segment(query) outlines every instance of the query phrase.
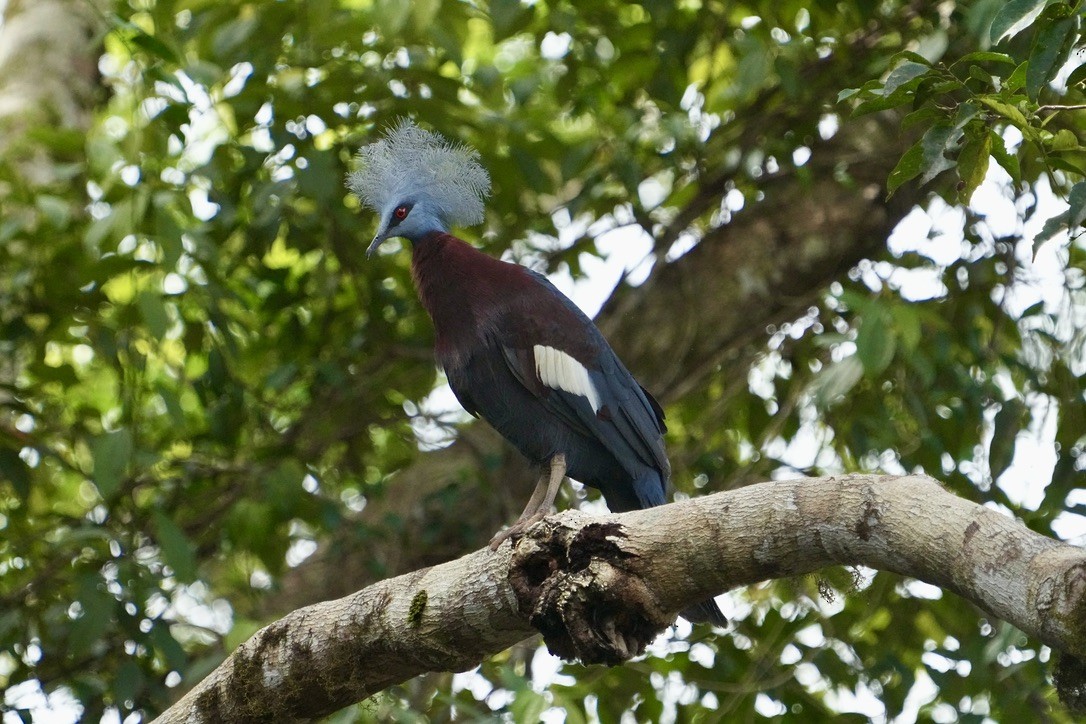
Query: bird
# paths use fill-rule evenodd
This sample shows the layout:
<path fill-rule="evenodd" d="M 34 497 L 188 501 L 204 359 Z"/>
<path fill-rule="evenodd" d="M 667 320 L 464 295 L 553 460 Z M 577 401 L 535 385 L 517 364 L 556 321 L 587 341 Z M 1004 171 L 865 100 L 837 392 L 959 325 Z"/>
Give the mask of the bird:
<path fill-rule="evenodd" d="M 435 354 L 458 401 L 470 413 L 485 420 L 543 472 L 522 514 L 512 526 L 495 534 L 489 547 L 495 551 L 505 540 L 517 538 L 549 513 L 565 475 L 599 490 L 612 513 L 643 509 L 665 504 L 671 469 L 662 437 L 666 429 L 662 407 L 631 375 L 592 320 L 543 275 L 526 267 L 489 256 L 451 233 L 452 226 L 474 226 L 484 220 L 484 200 L 490 193 L 490 179 L 475 149 L 421 128 L 411 119 L 401 119 L 380 138 L 360 149 L 360 169 L 347 175 L 347 185 L 360 201 L 379 215 L 378 229 L 366 253 L 370 258 L 386 240 L 399 237 L 411 243 L 411 272 L 420 299 L 435 327 Z M 726 619 L 712 598 L 681 612 L 690 622 L 726 625 Z"/>

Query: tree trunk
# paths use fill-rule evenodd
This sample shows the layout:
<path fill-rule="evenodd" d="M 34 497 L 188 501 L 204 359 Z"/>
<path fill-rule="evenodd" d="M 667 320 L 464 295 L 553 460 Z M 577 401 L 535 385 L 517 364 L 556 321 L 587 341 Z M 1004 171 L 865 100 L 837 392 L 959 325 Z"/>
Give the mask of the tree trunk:
<path fill-rule="evenodd" d="M 105 0 L 8 0 L 0 13 L 0 165 L 10 165 L 21 189 L 16 190 L 10 182 L 0 180 L 0 207 L 4 221 L 24 220 L 42 215 L 40 210 L 25 202 L 28 188 L 32 194 L 58 180 L 58 168 L 70 159 L 59 154 L 47 143 L 26 134 L 31 129 L 87 131 L 99 89 L 97 64 L 101 43 L 102 14 L 95 9 Z M 0 403 L 7 402 L 9 393 L 5 389 L 18 377 L 21 360 L 7 354 L 0 362 Z M 73 217 L 83 213 L 84 201 L 80 199 L 69 206 Z M 0 270 L 0 288 L 13 286 L 4 275 L 10 270 Z M 0 290 L 0 304 L 7 303 L 8 288 Z"/>
<path fill-rule="evenodd" d="M 53 180 L 54 162 L 47 148 L 38 143 L 26 143 L 25 132 L 31 128 L 45 126 L 83 130 L 87 128 L 99 89 L 97 63 L 100 49 L 102 17 L 95 7 L 106 3 L 66 0 L 8 0 L 0 25 L 0 131 L 0 157 L 16 157 L 25 180 L 33 185 L 43 185 Z"/>

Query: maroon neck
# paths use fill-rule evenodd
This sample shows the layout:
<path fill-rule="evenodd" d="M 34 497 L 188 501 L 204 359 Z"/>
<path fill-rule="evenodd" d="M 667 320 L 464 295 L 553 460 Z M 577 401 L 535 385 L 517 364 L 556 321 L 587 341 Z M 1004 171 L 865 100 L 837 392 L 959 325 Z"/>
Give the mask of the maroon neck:
<path fill-rule="evenodd" d="M 412 274 L 421 300 L 434 323 L 436 334 L 436 346 L 439 357 L 456 356 L 493 331 L 499 315 L 519 289 L 530 281 L 522 267 L 492 258 L 452 235 L 442 232 L 431 232 L 413 243 Z"/>

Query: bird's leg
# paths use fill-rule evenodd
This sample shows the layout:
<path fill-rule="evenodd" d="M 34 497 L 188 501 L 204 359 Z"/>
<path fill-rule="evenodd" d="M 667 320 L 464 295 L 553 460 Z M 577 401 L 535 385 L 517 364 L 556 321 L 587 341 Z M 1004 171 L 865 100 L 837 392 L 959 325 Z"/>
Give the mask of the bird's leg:
<path fill-rule="evenodd" d="M 558 453 L 550 460 L 550 472 L 548 484 L 546 490 L 546 495 L 537 512 L 539 519 L 542 519 L 554 504 L 557 493 L 563 479 L 564 479 L 567 467 L 564 453 Z"/>
<path fill-rule="evenodd" d="M 517 523 L 530 519 L 539 511 L 543 504 L 547 489 L 548 474 L 545 473 L 540 476 L 529 500 L 521 514 L 518 518 Z"/>
<path fill-rule="evenodd" d="M 510 527 L 495 534 L 488 545 L 493 552 L 507 539 L 514 536 L 519 537 L 532 525 L 543 519 L 554 503 L 557 493 L 566 471 L 566 462 L 564 453 L 558 453 L 550 459 L 550 471 L 541 475 L 525 508 L 516 522 Z"/>
<path fill-rule="evenodd" d="M 531 520 L 539 510 L 547 491 L 548 475 L 544 474 L 540 477 L 526 506 L 516 522 L 508 528 L 497 532 L 490 541 L 489 546 L 492 551 L 496 550 L 509 537 L 522 534 L 527 527 L 536 521 Z"/>

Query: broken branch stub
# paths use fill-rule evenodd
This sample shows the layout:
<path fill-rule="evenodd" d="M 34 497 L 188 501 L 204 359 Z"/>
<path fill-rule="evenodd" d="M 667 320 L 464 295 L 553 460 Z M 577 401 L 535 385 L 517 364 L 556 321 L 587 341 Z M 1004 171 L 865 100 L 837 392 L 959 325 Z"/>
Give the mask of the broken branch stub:
<path fill-rule="evenodd" d="M 664 609 L 637 569 L 637 554 L 623 547 L 626 536 L 618 522 L 594 522 L 582 526 L 577 516 L 567 514 L 559 518 L 550 518 L 532 527 L 516 546 L 511 563 L 509 579 L 516 596 L 520 610 L 541 633 L 551 653 L 566 659 L 575 659 L 587 664 L 618 664 L 642 653 L 647 645 L 675 621 L 676 613 Z"/>

